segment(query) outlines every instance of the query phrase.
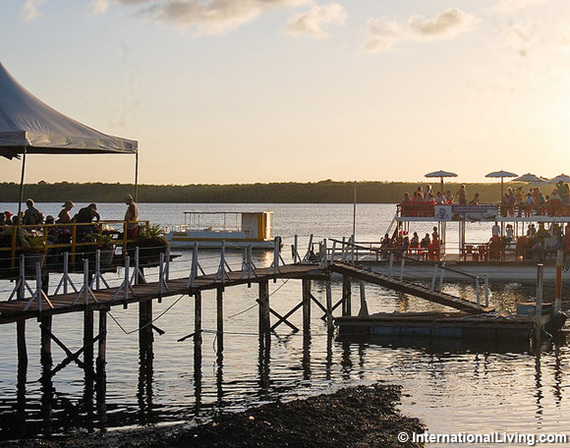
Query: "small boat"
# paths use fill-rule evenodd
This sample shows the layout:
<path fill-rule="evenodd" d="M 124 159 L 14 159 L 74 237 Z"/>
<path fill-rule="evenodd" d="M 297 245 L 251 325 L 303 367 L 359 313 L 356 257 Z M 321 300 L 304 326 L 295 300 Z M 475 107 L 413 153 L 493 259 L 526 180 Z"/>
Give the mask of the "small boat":
<path fill-rule="evenodd" d="M 197 242 L 200 249 L 216 249 L 221 247 L 223 241 L 227 250 L 248 248 L 250 246 L 255 250 L 273 250 L 277 241 L 273 236 L 273 212 L 269 211 L 251 212 L 218 212 L 184 211 L 184 224 L 178 225 L 168 229 L 166 237 L 172 248 L 187 249 L 192 249 Z"/>

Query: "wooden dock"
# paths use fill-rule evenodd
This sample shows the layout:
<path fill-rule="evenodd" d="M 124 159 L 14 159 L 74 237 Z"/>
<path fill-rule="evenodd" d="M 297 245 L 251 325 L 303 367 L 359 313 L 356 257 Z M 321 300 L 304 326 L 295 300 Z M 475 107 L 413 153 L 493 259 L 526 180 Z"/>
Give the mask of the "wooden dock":
<path fill-rule="evenodd" d="M 484 313 L 494 311 L 493 307 L 480 307 L 476 303 L 443 292 L 435 291 L 413 282 L 401 280 L 378 273 L 364 267 L 340 262 L 333 262 L 329 268 L 331 271 L 390 289 L 408 294 L 450 307 L 455 309 L 469 313 Z"/>
<path fill-rule="evenodd" d="M 0 301 L 0 324 L 8 323 L 23 319 L 37 318 L 46 316 L 90 310 L 108 309 L 115 306 L 125 306 L 130 304 L 180 295 L 194 295 L 201 291 L 254 283 L 261 283 L 276 279 L 298 278 L 323 279 L 328 278 L 327 274 L 317 266 L 296 264 L 280 266 L 277 270 L 273 268 L 259 268 L 250 272 L 244 271 L 227 271 L 221 274 L 208 274 L 197 276 L 190 284 L 189 277 L 165 281 L 150 282 L 126 286 L 128 291 L 124 291 L 125 285 L 97 290 L 89 290 L 86 295 L 84 291 L 53 295 L 47 294 L 42 298 L 41 311 L 39 300 L 22 300 Z"/>

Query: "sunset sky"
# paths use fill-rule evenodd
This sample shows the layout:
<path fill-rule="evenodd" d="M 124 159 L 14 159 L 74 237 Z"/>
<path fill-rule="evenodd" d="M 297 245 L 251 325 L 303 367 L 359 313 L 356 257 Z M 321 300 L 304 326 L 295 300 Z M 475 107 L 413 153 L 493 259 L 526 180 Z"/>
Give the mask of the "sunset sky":
<path fill-rule="evenodd" d="M 335 180 L 403 181 L 424 182 L 424 173 L 441 169 L 458 173 L 457 182 L 480 182 L 489 171 L 504 170 L 553 177 L 570 169 L 570 0 L 353 0 L 349 1 L 265 0 L 0 0 L 0 62 L 26 89 L 57 110 L 102 132 L 139 140 L 141 184 L 238 183 Z M 29 156 L 26 167 L 26 182 L 72 181 L 133 182 L 134 158 L 130 156 Z M 19 181 L 21 162 L 1 159 L 2 181 Z"/>

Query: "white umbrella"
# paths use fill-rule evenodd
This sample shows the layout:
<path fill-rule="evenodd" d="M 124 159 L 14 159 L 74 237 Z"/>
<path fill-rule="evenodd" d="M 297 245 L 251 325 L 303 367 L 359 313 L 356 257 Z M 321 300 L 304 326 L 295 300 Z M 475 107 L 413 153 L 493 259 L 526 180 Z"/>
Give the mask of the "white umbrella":
<path fill-rule="evenodd" d="M 503 179 L 506 177 L 516 177 L 519 175 L 514 173 L 502 170 L 500 171 L 492 172 L 487 174 L 485 177 L 490 178 L 500 178 L 501 180 L 501 199 L 503 196 Z"/>
<path fill-rule="evenodd" d="M 443 178 L 446 177 L 457 177 L 457 174 L 451 172 L 447 172 L 442 170 L 438 170 L 440 171 L 437 171 L 425 174 L 426 179 L 427 178 L 437 178 L 439 177 L 441 181 L 441 191 L 443 194 L 444 190 L 444 183 Z"/>
<path fill-rule="evenodd" d="M 512 180 L 515 182 L 521 182 L 538 183 L 542 183 L 546 180 L 542 178 L 530 173 L 528 173 L 514 179 Z"/>

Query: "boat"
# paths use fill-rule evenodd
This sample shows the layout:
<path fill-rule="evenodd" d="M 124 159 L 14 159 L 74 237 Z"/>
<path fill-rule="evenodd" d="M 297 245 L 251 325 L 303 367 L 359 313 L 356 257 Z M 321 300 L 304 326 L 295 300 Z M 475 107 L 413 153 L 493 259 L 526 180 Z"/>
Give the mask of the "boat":
<path fill-rule="evenodd" d="M 245 212 L 234 212 L 230 211 L 222 212 L 184 211 L 184 224 L 177 225 L 167 229 L 166 237 L 172 248 L 183 249 L 192 249 L 197 242 L 199 249 L 215 249 L 222 248 L 222 243 L 227 250 L 242 249 L 250 247 L 255 250 L 274 250 L 276 244 L 280 244 L 280 240 L 273 237 L 273 212 L 269 211 Z"/>
<path fill-rule="evenodd" d="M 406 264 L 406 270 L 413 276 L 433 277 L 434 265 L 443 265 L 448 268 L 445 278 L 462 277 L 464 271 L 479 276 L 488 275 L 489 280 L 502 280 L 511 281 L 536 280 L 536 267 L 539 263 L 544 265 L 544 279 L 552 280 L 561 275 L 568 280 L 567 256 L 570 252 L 570 206 L 560 206 L 555 209 L 543 209 L 513 206 L 508 208 L 496 203 L 468 205 L 447 204 L 446 205 L 422 204 L 397 204 L 397 211 L 386 234 L 391 236 L 391 244 L 356 243 L 356 250 L 361 254 L 358 261 L 366 263 L 367 256 L 370 263 L 376 265 L 374 270 L 385 273 L 388 269 L 399 273 L 400 261 Z M 427 233 L 432 237 L 429 245 L 412 247 L 409 243 L 414 231 L 421 237 Z M 433 243 L 433 232 L 437 232 L 437 241 Z"/>

